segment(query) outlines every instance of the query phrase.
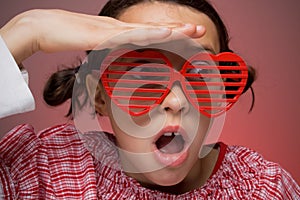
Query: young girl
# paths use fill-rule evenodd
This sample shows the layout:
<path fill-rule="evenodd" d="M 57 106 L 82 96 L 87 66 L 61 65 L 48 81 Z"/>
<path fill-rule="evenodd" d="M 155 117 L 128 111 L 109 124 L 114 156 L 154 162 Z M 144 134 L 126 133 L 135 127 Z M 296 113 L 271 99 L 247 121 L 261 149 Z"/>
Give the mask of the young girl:
<path fill-rule="evenodd" d="M 103 51 L 92 51 L 83 65 L 74 69 L 64 70 L 53 75 L 48 82 L 44 94 L 45 101 L 51 105 L 58 105 L 72 97 L 72 107 L 70 113 L 75 118 L 91 104 L 96 116 L 109 116 L 114 133 L 93 132 L 81 133 L 75 126 L 66 124 L 49 128 L 37 134 L 33 132 L 33 128 L 28 125 L 18 126 L 6 135 L 0 143 L 0 171 L 2 196 L 6 199 L 28 198 L 37 199 L 197 199 L 296 199 L 300 197 L 300 188 L 290 175 L 277 164 L 265 160 L 257 153 L 244 147 L 228 146 L 222 143 L 216 143 L 208 153 L 201 155 L 204 140 L 216 117 L 220 115 L 232 105 L 212 100 L 225 98 L 234 103 L 242 92 L 247 91 L 256 77 L 253 68 L 247 68 L 241 58 L 232 53 L 220 54 L 222 52 L 232 52 L 229 47 L 227 31 L 219 16 L 210 4 L 203 0 L 191 1 L 180 0 L 156 1 L 109 1 L 102 10 L 99 18 L 60 11 L 34 11 L 16 17 L 1 29 L 1 35 L 18 64 L 37 50 L 52 51 L 75 49 L 93 49 L 99 43 L 98 49 L 110 48 Z M 30 23 L 34 27 L 38 27 L 37 36 L 28 30 L 28 18 L 40 16 L 48 16 L 53 27 L 49 28 L 40 24 Z M 58 26 L 63 26 L 71 36 L 56 33 Z M 14 37 L 21 29 L 24 34 L 24 39 L 17 43 L 18 37 Z M 184 37 L 181 33 L 193 38 L 192 42 Z M 225 95 L 220 96 L 220 91 L 231 91 Z M 229 71 L 221 67 L 232 65 Z M 222 83 L 211 88 L 210 83 Z M 117 46 L 131 42 L 134 45 Z M 212 62 L 219 66 L 211 67 Z M 216 68 L 221 74 L 215 74 Z M 130 96 L 129 101 L 123 100 Z"/>

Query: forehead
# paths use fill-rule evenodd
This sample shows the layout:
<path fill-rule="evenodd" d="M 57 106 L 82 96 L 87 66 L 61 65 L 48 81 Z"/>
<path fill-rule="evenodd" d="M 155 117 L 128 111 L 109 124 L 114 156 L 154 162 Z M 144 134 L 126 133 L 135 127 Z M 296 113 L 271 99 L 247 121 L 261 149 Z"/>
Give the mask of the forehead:
<path fill-rule="evenodd" d="M 216 53 L 218 53 L 220 48 L 216 27 L 210 18 L 206 15 L 192 8 L 173 3 L 164 3 L 155 1 L 153 2 L 147 2 L 138 4 L 130 7 L 123 12 L 118 16 L 118 19 L 125 22 L 134 23 L 157 24 L 178 24 L 187 23 L 205 26 L 206 32 L 204 36 L 200 38 L 195 40 L 197 43 L 212 49 Z"/>

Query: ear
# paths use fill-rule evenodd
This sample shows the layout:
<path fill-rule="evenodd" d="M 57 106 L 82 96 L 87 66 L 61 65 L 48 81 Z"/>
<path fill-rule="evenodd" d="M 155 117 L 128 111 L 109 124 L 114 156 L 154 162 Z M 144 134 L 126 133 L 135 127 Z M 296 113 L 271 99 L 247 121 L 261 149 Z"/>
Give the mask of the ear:
<path fill-rule="evenodd" d="M 88 93 L 90 99 L 93 106 L 95 106 L 95 108 L 96 112 L 103 116 L 107 116 L 108 115 L 107 108 L 107 103 L 105 99 L 105 95 L 103 87 L 99 84 L 99 79 L 94 76 L 95 75 L 89 74 L 86 77 L 86 86 Z"/>

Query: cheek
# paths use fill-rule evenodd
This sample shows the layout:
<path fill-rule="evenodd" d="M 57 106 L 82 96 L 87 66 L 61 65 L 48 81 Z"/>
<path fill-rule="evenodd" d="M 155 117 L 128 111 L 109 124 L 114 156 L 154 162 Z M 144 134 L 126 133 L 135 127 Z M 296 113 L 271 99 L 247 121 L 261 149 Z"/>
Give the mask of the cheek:
<path fill-rule="evenodd" d="M 213 119 L 205 116 L 203 115 L 201 115 L 200 118 L 200 123 L 199 130 L 200 128 L 199 132 L 201 132 L 207 134 L 207 133 L 209 130 L 209 128 L 213 122 Z"/>
<path fill-rule="evenodd" d="M 117 128 L 115 128 L 115 135 L 118 148 L 120 148 L 120 150 L 128 151 L 130 153 L 145 153 L 150 152 L 150 146 L 149 141 L 148 141 L 145 139 L 143 139 L 131 136 L 125 133 L 121 130 Z"/>
<path fill-rule="evenodd" d="M 201 147 L 199 146 L 203 145 L 203 143 L 205 139 L 209 132 L 211 121 L 211 119 L 205 116 L 201 115 L 199 124 L 197 132 L 197 134 L 194 139 L 193 142 L 196 146 Z"/>
<path fill-rule="evenodd" d="M 198 154 L 201 148 L 205 143 L 206 137 L 208 136 L 210 129 L 210 127 L 212 122 L 211 118 L 209 118 L 203 115 L 200 115 L 199 118 L 200 118 L 197 125 L 191 123 L 186 126 L 187 127 L 191 127 L 193 128 L 189 128 L 190 133 L 194 134 L 194 137 L 192 138 L 191 145 L 191 149 L 193 152 L 194 153 Z M 194 128 L 194 130 L 191 129 Z"/>
<path fill-rule="evenodd" d="M 149 151 L 149 143 L 146 138 L 142 139 L 146 136 L 138 135 L 138 133 L 132 134 L 133 133 L 128 131 L 131 129 L 135 129 L 135 126 L 131 127 L 132 128 L 128 127 L 129 125 L 125 128 L 123 127 L 125 126 L 121 124 L 122 129 L 121 127 L 120 129 L 120 121 L 119 117 L 117 122 L 113 115 L 121 115 L 123 114 L 123 110 L 115 111 L 114 110 L 114 114 L 112 114 L 111 107 L 109 109 L 109 116 L 113 131 L 114 135 L 116 138 L 116 142 L 118 147 L 123 150 L 135 153 L 140 153 L 144 152 Z M 132 123 L 127 120 L 132 116 L 128 116 L 122 120 L 124 124 L 129 124 Z"/>

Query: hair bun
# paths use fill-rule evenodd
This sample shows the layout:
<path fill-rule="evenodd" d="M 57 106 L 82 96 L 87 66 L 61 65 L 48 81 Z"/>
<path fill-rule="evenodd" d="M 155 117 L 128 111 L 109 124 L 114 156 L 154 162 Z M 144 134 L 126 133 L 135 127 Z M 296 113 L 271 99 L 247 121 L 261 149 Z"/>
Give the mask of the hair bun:
<path fill-rule="evenodd" d="M 79 68 L 80 67 L 75 67 L 77 68 L 70 68 L 59 71 L 51 75 L 46 84 L 44 88 L 43 95 L 43 97 L 46 103 L 51 106 L 55 106 L 59 105 L 63 103 L 67 100 L 71 98 L 72 98 L 73 86 L 75 82 L 76 78 L 76 73 L 78 72 Z"/>

